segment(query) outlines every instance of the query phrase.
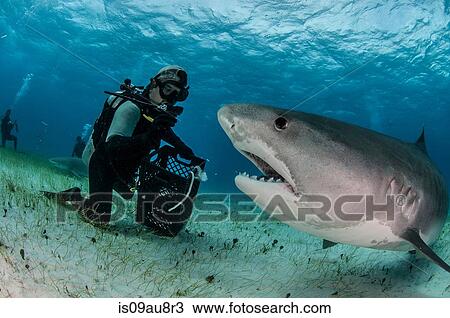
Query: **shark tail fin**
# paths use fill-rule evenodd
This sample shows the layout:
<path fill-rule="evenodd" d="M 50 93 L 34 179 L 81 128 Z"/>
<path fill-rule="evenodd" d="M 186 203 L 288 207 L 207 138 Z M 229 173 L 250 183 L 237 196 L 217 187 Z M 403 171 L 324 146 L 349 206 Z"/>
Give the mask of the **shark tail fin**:
<path fill-rule="evenodd" d="M 429 259 L 438 265 L 445 270 L 450 273 L 450 266 L 435 253 L 422 239 L 419 234 L 417 230 L 409 228 L 399 236 L 413 245 L 414 245 L 418 251 L 419 251 Z"/>
<path fill-rule="evenodd" d="M 337 243 L 330 241 L 324 239 L 322 245 L 322 249 L 326 249 L 334 246 L 338 244 L 339 243 Z"/>

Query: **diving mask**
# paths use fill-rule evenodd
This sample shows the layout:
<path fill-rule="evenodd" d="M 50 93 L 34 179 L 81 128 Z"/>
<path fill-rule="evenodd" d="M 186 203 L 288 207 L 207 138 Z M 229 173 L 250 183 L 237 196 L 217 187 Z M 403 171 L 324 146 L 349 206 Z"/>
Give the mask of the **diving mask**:
<path fill-rule="evenodd" d="M 189 87 L 179 87 L 175 82 L 167 81 L 168 82 L 159 83 L 159 92 L 161 97 L 169 102 L 173 104 L 178 101 L 180 102 L 186 100 L 189 94 Z"/>

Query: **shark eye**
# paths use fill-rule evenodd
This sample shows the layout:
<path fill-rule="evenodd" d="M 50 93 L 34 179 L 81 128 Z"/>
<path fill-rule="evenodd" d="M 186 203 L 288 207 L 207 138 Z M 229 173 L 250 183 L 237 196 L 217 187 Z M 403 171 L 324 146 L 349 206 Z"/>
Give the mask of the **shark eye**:
<path fill-rule="evenodd" d="M 275 129 L 279 131 L 284 130 L 288 127 L 288 120 L 283 117 L 278 117 L 275 121 L 274 123 Z"/>

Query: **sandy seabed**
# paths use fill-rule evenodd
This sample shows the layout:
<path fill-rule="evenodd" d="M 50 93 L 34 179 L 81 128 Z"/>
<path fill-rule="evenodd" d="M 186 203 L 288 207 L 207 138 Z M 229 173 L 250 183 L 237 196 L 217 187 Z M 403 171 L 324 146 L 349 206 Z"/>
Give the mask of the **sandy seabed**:
<path fill-rule="evenodd" d="M 71 177 L 56 169 L 43 160 L 0 148 L 0 297 L 450 297 L 450 274 L 423 258 L 406 253 L 374 250 L 341 245 L 325 250 L 321 250 L 322 240 L 297 231 L 277 222 L 240 223 L 229 221 L 214 223 L 188 223 L 186 230 L 174 239 L 156 237 L 142 227 L 132 225 L 133 211 L 131 203 L 125 220 L 108 230 L 101 230 L 81 221 L 74 212 L 67 211 L 68 219 L 62 224 L 56 222 L 56 204 L 42 195 L 39 190 L 57 191 L 75 186 L 87 189 L 86 180 Z M 450 226 L 448 222 L 433 249 L 445 260 L 450 262 Z"/>

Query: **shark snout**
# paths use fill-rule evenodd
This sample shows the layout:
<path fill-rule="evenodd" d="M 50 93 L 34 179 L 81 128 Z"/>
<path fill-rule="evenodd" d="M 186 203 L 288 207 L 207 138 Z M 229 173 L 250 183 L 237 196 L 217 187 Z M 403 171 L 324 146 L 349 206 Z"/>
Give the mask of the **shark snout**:
<path fill-rule="evenodd" d="M 234 129 L 235 125 L 234 119 L 232 113 L 233 112 L 232 105 L 226 105 L 219 109 L 218 114 L 217 112 L 218 120 L 221 126 L 227 133 L 231 130 Z"/>

